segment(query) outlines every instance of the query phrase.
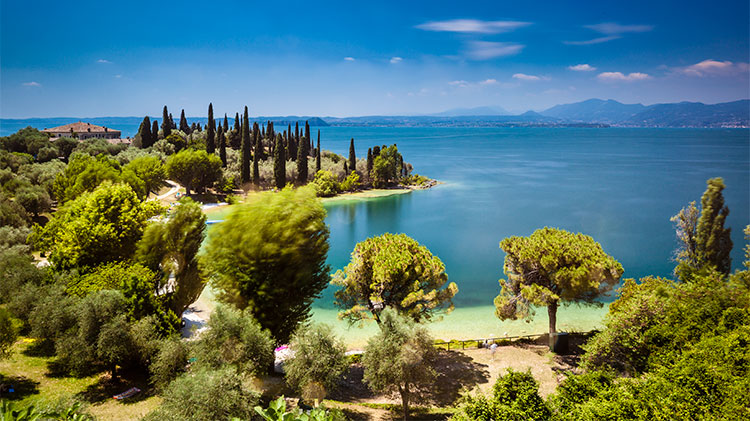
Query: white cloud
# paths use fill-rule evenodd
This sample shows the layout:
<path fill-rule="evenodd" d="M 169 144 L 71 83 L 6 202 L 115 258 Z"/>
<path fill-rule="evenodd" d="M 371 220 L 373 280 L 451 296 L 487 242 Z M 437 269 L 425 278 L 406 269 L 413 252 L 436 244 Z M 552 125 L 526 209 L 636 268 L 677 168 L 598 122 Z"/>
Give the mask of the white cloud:
<path fill-rule="evenodd" d="M 747 63 L 734 63 L 730 61 L 719 61 L 711 59 L 708 59 L 692 65 L 676 69 L 678 73 L 680 73 L 691 76 L 703 77 L 704 76 L 726 76 L 741 73 L 746 74 L 750 69 L 750 65 Z"/>
<path fill-rule="evenodd" d="M 32 87 L 39 87 L 43 86 L 39 83 L 35 81 L 32 81 L 28 82 L 22 83 L 23 86 Z"/>
<path fill-rule="evenodd" d="M 524 73 L 517 73 L 513 75 L 512 74 L 512 78 L 525 81 L 537 81 L 541 79 L 539 76 L 523 74 Z"/>
<path fill-rule="evenodd" d="M 403 59 L 403 58 L 395 56 L 397 57 L 391 57 L 390 62 L 392 64 L 396 64 L 404 60 Z"/>
<path fill-rule="evenodd" d="M 121 78 L 123 76 L 121 74 L 117 74 L 113 77 L 117 78 Z"/>
<path fill-rule="evenodd" d="M 468 45 L 466 53 L 468 57 L 474 60 L 485 60 L 518 54 L 525 46 L 520 44 L 501 42 L 477 41 L 471 41 Z"/>
<path fill-rule="evenodd" d="M 467 33 L 494 34 L 512 31 L 519 28 L 531 25 L 531 22 L 511 21 L 487 21 L 471 19 L 456 19 L 452 20 L 427 22 L 416 26 L 416 28 L 428 31 L 449 32 Z"/>
<path fill-rule="evenodd" d="M 464 80 L 456 80 L 448 82 L 448 85 L 460 87 L 465 88 L 469 86 L 471 84 L 470 83 Z"/>
<path fill-rule="evenodd" d="M 490 78 L 483 81 L 479 82 L 480 85 L 494 85 L 498 84 L 498 81 L 495 79 Z"/>
<path fill-rule="evenodd" d="M 351 57 L 344 57 L 344 60 L 347 61 L 351 62 L 355 61 L 355 58 Z"/>
<path fill-rule="evenodd" d="M 596 70 L 596 67 L 591 66 L 588 64 L 577 64 L 579 65 L 569 66 L 568 65 L 568 69 L 573 71 L 584 72 L 592 71 Z"/>
<path fill-rule="evenodd" d="M 111 62 L 111 61 L 104 59 L 101 59 L 97 60 L 97 63 L 106 64 L 110 64 Z"/>
<path fill-rule="evenodd" d="M 623 25 L 611 22 L 606 22 L 592 25 L 585 25 L 584 28 L 590 29 L 604 35 L 604 36 L 582 41 L 563 41 L 564 44 L 571 45 L 592 45 L 606 42 L 621 38 L 623 34 L 630 33 L 639 33 L 651 31 L 655 27 L 652 25 Z"/>
<path fill-rule="evenodd" d="M 620 72 L 604 72 L 597 75 L 597 79 L 604 81 L 627 81 L 625 82 L 644 80 L 652 78 L 647 74 L 638 72 L 630 73 L 626 75 Z"/>

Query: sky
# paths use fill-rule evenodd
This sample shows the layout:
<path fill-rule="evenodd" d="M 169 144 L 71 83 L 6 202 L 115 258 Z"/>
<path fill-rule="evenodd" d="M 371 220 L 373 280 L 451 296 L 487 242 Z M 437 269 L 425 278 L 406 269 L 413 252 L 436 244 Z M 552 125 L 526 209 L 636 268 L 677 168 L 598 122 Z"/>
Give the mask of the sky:
<path fill-rule="evenodd" d="M 749 1 L 500 1 L 335 1 L 331 2 L 179 1 L 0 1 L 0 118 L 72 116 L 83 117 L 160 115 L 163 105 L 191 116 L 205 116 L 209 101 L 217 114 L 233 114 L 247 105 L 252 116 L 291 115 L 336 116 L 429 114 L 455 108 L 495 106 L 515 113 L 594 98 L 646 104 L 686 101 L 713 103 L 749 98 L 750 10 Z"/>

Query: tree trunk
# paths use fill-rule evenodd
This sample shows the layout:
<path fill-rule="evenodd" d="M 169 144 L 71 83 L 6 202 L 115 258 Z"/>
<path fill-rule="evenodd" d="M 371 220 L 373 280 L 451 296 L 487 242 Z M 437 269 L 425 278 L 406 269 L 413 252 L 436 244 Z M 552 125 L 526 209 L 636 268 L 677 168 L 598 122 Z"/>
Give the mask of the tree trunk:
<path fill-rule="evenodd" d="M 558 301 L 554 301 L 548 305 L 549 330 L 549 347 L 551 351 L 554 350 L 555 341 L 556 337 L 556 315 L 558 307 Z"/>
<path fill-rule="evenodd" d="M 408 384 L 406 384 L 403 388 L 400 384 L 399 386 L 399 390 L 402 400 L 404 418 L 404 421 L 406 421 L 409 409 L 409 393 Z"/>

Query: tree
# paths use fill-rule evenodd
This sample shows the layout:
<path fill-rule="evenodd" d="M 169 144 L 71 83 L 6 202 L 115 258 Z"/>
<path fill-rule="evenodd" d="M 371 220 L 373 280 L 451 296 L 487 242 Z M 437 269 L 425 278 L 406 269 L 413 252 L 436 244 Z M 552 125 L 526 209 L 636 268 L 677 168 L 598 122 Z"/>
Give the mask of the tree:
<path fill-rule="evenodd" d="M 274 180 L 276 188 L 281 189 L 285 187 L 286 183 L 286 162 L 285 149 L 281 135 L 278 135 L 276 141 L 276 145 L 274 149 Z"/>
<path fill-rule="evenodd" d="M 206 149 L 207 153 L 212 154 L 216 151 L 216 135 L 215 131 L 216 129 L 216 125 L 213 114 L 213 110 L 212 103 L 209 103 L 208 114 L 208 121 L 206 127 L 207 134 L 206 137 Z"/>
<path fill-rule="evenodd" d="M 226 146 L 225 129 L 221 125 L 218 134 L 219 152 L 219 156 L 222 162 L 222 167 L 226 169 L 227 163 Z M 225 121 L 226 123 L 226 118 Z"/>
<path fill-rule="evenodd" d="M 92 191 L 104 181 L 118 182 L 121 181 L 121 172 L 118 164 L 115 160 L 103 155 L 95 157 L 86 154 L 74 153 L 69 162 L 64 172 L 59 173 L 56 177 L 53 186 L 54 195 L 61 204 L 74 199 L 87 191 Z"/>
<path fill-rule="evenodd" d="M 152 123 L 151 137 L 150 140 L 150 146 L 154 144 L 159 138 L 159 127 L 158 122 L 155 118 Z M 167 138 L 168 136 L 169 135 L 163 134 L 163 138 Z"/>
<path fill-rule="evenodd" d="M 385 308 L 391 308 L 415 321 L 430 320 L 439 313 L 450 312 L 453 308 L 452 299 L 459 290 L 454 282 L 446 285 L 448 280 L 444 264 L 425 247 L 406 235 L 386 233 L 380 236 L 370 238 L 355 245 L 351 261 L 345 268 L 334 275 L 332 284 L 342 288 L 335 292 L 336 305 L 343 309 L 338 316 L 346 319 L 351 323 L 360 322 L 372 318 L 381 324 L 380 315 Z"/>
<path fill-rule="evenodd" d="M 17 332 L 12 319 L 8 311 L 4 308 L 0 308 L 0 359 L 10 356 L 12 347 L 17 338 Z"/>
<path fill-rule="evenodd" d="M 348 166 L 351 172 L 352 171 L 356 171 L 356 159 L 354 143 L 354 139 L 352 137 L 350 141 L 349 152 L 349 162 Z"/>
<path fill-rule="evenodd" d="M 135 146 L 139 146 L 142 148 L 148 148 L 155 142 L 152 140 L 151 125 L 150 119 L 147 115 L 143 120 L 140 126 L 137 134 L 133 142 Z"/>
<path fill-rule="evenodd" d="M 380 392 L 397 389 L 401 397 L 405 421 L 409 411 L 409 404 L 413 393 L 417 392 L 419 387 L 431 384 L 436 377 L 435 371 L 432 367 L 436 354 L 432 339 L 425 328 L 406 318 L 400 317 L 394 310 L 386 309 L 381 314 L 380 332 L 368 341 L 362 361 L 365 368 L 364 375 L 364 380 L 372 390 Z"/>
<path fill-rule="evenodd" d="M 181 112 L 180 120 L 179 125 L 179 130 L 183 132 L 183 133 L 190 134 L 190 127 L 186 119 L 184 109 L 182 109 Z"/>
<path fill-rule="evenodd" d="M 171 156 L 167 159 L 166 168 L 169 178 L 177 181 L 186 188 L 186 192 L 189 196 L 191 189 L 202 191 L 211 186 L 221 177 L 221 162 L 220 158 L 213 154 L 209 154 L 203 150 L 186 149 Z"/>
<path fill-rule="evenodd" d="M 367 171 L 367 178 L 369 179 L 371 178 L 371 174 L 373 167 L 374 163 L 373 158 L 372 148 L 368 148 L 367 157 L 367 167 L 366 165 Z"/>
<path fill-rule="evenodd" d="M 223 127 L 224 133 L 227 133 L 229 131 L 229 127 L 228 120 L 226 112 L 225 114 L 223 123 Z"/>
<path fill-rule="evenodd" d="M 508 369 L 507 373 L 498 378 L 493 388 L 493 395 L 489 397 L 483 396 L 467 396 L 457 412 L 449 419 L 453 421 L 463 421 L 520 420 L 550 420 L 551 413 L 545 402 L 538 393 L 539 385 L 529 371 L 523 372 L 518 372 Z"/>
<path fill-rule="evenodd" d="M 318 130 L 317 140 L 316 157 L 316 175 L 321 169 L 321 156 L 322 154 L 320 142 L 320 130 Z"/>
<path fill-rule="evenodd" d="M 372 180 L 375 187 L 381 188 L 392 184 L 398 182 L 401 169 L 401 164 L 403 160 L 395 145 L 381 148 L 376 156 L 374 149 L 373 151 L 374 158 L 372 176 Z"/>
<path fill-rule="evenodd" d="M 137 260 L 154 271 L 160 272 L 162 276 L 161 284 L 157 286 L 157 290 L 166 289 L 169 297 L 167 301 L 170 308 L 176 315 L 180 315 L 200 296 L 205 284 L 198 258 L 200 247 L 205 238 L 206 216 L 201 210 L 200 205 L 186 197 L 181 201 L 167 220 L 153 223 L 147 227 L 137 247 Z M 174 276 L 173 284 L 169 283 L 170 275 Z"/>
<path fill-rule="evenodd" d="M 241 179 L 242 183 L 246 183 L 250 182 L 250 160 L 251 158 L 250 131 L 247 106 L 245 106 L 244 115 L 241 132 Z"/>
<path fill-rule="evenodd" d="M 162 162 L 157 156 L 151 155 L 146 155 L 135 158 L 123 167 L 123 172 L 130 171 L 134 173 L 137 177 L 143 181 L 147 193 L 157 191 L 159 187 L 163 184 L 166 176 L 166 171 Z"/>
<path fill-rule="evenodd" d="M 297 180 L 300 185 L 307 183 L 308 175 L 308 150 L 309 140 L 310 139 L 306 138 L 299 142 L 297 153 L 297 164 L 298 180 Z M 306 122 L 306 132 L 309 137 L 309 126 Z"/>
<path fill-rule="evenodd" d="M 247 309 L 260 324 L 271 332 L 277 343 L 286 343 L 298 325 L 309 318 L 311 305 L 328 283 L 328 267 L 325 263 L 328 250 L 329 231 L 324 221 L 326 212 L 315 196 L 313 188 L 285 189 L 278 193 L 270 192 L 260 193 L 248 201 L 233 208 L 223 223 L 217 225 L 206 247 L 206 261 L 212 285 L 218 292 L 221 301 L 233 304 L 241 309 Z"/>
<path fill-rule="evenodd" d="M 284 368 L 287 382 L 301 392 L 303 397 L 308 400 L 322 400 L 326 394 L 334 389 L 338 380 L 348 368 L 345 352 L 346 348 L 343 342 L 336 338 L 331 327 L 327 325 L 316 324 L 308 327 L 304 327 L 297 331 L 291 340 L 290 347 L 294 354 L 292 359 L 285 361 Z"/>
<path fill-rule="evenodd" d="M 556 315 L 559 304 L 579 303 L 594 305 L 602 305 L 594 300 L 613 288 L 618 282 L 623 272 L 622 266 L 613 258 L 605 253 L 599 244 L 590 237 L 579 233 L 575 234 L 559 229 L 545 227 L 534 232 L 528 237 L 512 237 L 504 239 L 500 244 L 500 248 L 506 253 L 504 268 L 508 280 L 500 280 L 501 292 L 494 300 L 496 316 L 502 320 L 523 318 L 530 319 L 534 313 L 533 306 L 547 306 L 549 321 L 550 349 L 554 347 L 556 328 Z"/>
<path fill-rule="evenodd" d="M 239 113 L 236 113 L 234 123 L 234 128 L 233 130 L 238 133 L 242 130 L 241 129 L 240 118 Z"/>
<path fill-rule="evenodd" d="M 27 213 L 33 214 L 35 217 L 44 212 L 50 210 L 52 202 L 50 196 L 44 188 L 40 186 L 33 186 L 19 189 L 16 193 L 15 197 L 15 201 L 23 207 Z"/>
<path fill-rule="evenodd" d="M 163 109 L 163 115 L 161 128 L 163 133 L 163 137 L 166 138 L 171 134 L 172 126 L 170 115 L 168 111 L 166 104 Z"/>
<path fill-rule="evenodd" d="M 260 156 L 262 153 L 263 148 L 261 139 L 257 132 L 258 131 L 254 131 L 254 142 L 253 165 L 253 183 L 256 187 L 260 184 L 259 162 Z"/>
<path fill-rule="evenodd" d="M 39 249 L 50 253 L 49 260 L 57 268 L 62 270 L 85 267 L 94 267 L 105 263 L 130 259 L 149 219 L 164 212 L 162 206 L 155 201 L 141 202 L 129 185 L 105 182 L 93 191 L 83 194 L 54 213 L 50 221 L 43 227 L 35 227 L 32 236 L 33 241 Z"/>
<path fill-rule="evenodd" d="M 313 181 L 309 185 L 315 189 L 317 196 L 324 197 L 332 197 L 339 193 L 339 184 L 335 176 L 329 171 L 325 170 L 319 170 L 316 174 Z"/>

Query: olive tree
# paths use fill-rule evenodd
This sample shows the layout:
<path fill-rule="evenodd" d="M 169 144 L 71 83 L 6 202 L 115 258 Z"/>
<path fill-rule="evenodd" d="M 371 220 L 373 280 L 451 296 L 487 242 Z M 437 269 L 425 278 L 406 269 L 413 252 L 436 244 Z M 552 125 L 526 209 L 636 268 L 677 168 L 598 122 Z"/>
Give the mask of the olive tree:
<path fill-rule="evenodd" d="M 508 279 L 500 280 L 501 292 L 494 300 L 496 316 L 502 320 L 524 318 L 528 320 L 535 314 L 532 306 L 547 306 L 549 319 L 550 349 L 554 344 L 554 335 L 556 331 L 556 315 L 559 304 L 578 303 L 600 305 L 595 299 L 610 290 L 618 283 L 623 271 L 621 264 L 603 251 L 600 245 L 590 237 L 579 233 L 575 234 L 563 230 L 545 227 L 536 231 L 527 237 L 512 237 L 504 239 L 500 244 L 500 248 L 506 252 L 504 271 Z"/>
<path fill-rule="evenodd" d="M 293 358 L 285 362 L 284 369 L 287 380 L 290 384 L 300 390 L 305 399 L 322 399 L 326 393 L 334 388 L 338 379 L 342 376 L 348 367 L 345 354 L 346 348 L 342 341 L 335 337 L 331 327 L 327 325 L 316 324 L 309 327 L 304 327 L 297 331 L 291 340 L 291 349 L 294 354 Z M 323 393 L 314 393 L 319 391 Z"/>
<path fill-rule="evenodd" d="M 353 252 L 351 261 L 346 267 L 335 274 L 332 283 L 342 288 L 335 292 L 336 304 L 344 310 L 338 315 L 352 323 L 361 322 L 371 318 L 380 323 L 379 314 L 386 308 L 392 308 L 400 314 L 407 316 L 416 321 L 429 320 L 439 313 L 452 311 L 453 307 L 452 299 L 459 290 L 454 282 L 449 283 L 444 264 L 425 247 L 406 235 L 386 233 L 380 236 L 370 238 L 357 244 Z"/>

